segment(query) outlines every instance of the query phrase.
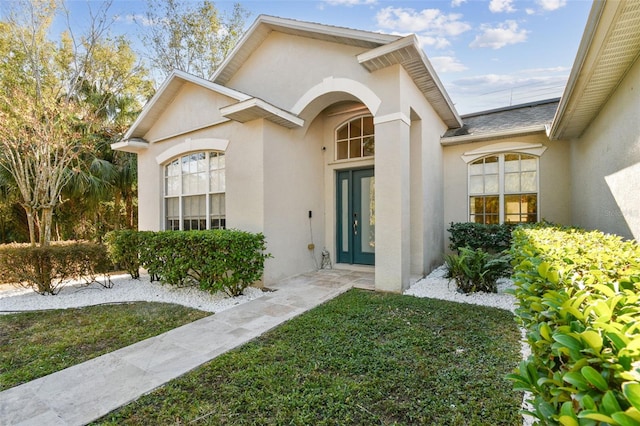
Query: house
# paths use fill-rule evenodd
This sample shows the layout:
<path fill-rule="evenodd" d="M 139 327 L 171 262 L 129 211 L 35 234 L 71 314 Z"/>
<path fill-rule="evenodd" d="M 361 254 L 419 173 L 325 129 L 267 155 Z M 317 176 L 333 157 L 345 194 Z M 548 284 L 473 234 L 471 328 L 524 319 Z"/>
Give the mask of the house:
<path fill-rule="evenodd" d="M 120 142 L 112 148 L 137 153 L 139 180 L 139 230 L 233 228 L 265 233 L 272 258 L 265 263 L 264 284 L 317 268 L 322 250 L 327 249 L 334 263 L 375 267 L 375 289 L 400 293 L 413 278 L 422 276 L 440 263 L 447 243 L 446 229 L 449 223 L 468 220 L 488 222 L 547 220 L 596 228 L 636 239 L 640 233 L 638 194 L 640 151 L 640 99 L 636 85 L 640 82 L 640 6 L 635 2 L 595 2 L 566 92 L 562 98 L 460 116 L 414 35 L 402 37 L 266 16 L 259 17 L 210 81 L 177 71 L 167 79 Z M 609 64 L 616 61 L 616 73 Z"/>

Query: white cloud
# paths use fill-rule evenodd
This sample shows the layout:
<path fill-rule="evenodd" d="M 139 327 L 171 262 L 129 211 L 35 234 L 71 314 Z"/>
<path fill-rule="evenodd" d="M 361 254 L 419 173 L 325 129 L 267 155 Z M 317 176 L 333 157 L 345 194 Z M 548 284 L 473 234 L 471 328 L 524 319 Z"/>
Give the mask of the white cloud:
<path fill-rule="evenodd" d="M 441 49 L 451 46 L 449 40 L 443 37 L 436 37 L 418 34 L 417 36 L 420 47 L 423 49 L 428 46 L 433 47 L 437 49 Z"/>
<path fill-rule="evenodd" d="M 127 24 L 132 24 L 137 23 L 141 24 L 146 27 L 154 25 L 154 22 L 146 16 L 142 14 L 129 14 L 125 15 L 119 15 L 114 18 L 116 22 L 123 22 Z"/>
<path fill-rule="evenodd" d="M 454 56 L 437 56 L 435 57 L 430 57 L 429 59 L 438 74 L 442 73 L 451 72 L 460 72 L 469 69 L 463 64 Z"/>
<path fill-rule="evenodd" d="M 490 11 L 494 13 L 507 12 L 505 13 L 514 12 L 517 10 L 513 6 L 513 0 L 491 0 L 489 6 Z"/>
<path fill-rule="evenodd" d="M 438 36 L 456 36 L 472 28 L 469 24 L 460 20 L 463 15 L 457 14 L 445 14 L 438 9 L 426 9 L 419 11 L 409 8 L 401 8 L 387 7 L 380 10 L 376 16 L 377 22 L 381 27 L 408 33 L 412 32 L 417 33 L 421 32 L 427 35 Z"/>
<path fill-rule="evenodd" d="M 451 3 L 451 7 L 458 7 L 462 5 L 462 4 L 467 2 L 467 0 L 452 0 Z"/>
<path fill-rule="evenodd" d="M 328 4 L 333 6 L 340 5 L 346 6 L 367 5 L 372 5 L 377 3 L 377 0 L 323 0 Z"/>
<path fill-rule="evenodd" d="M 566 0 L 536 0 L 536 2 L 543 10 L 548 11 L 552 11 L 556 10 L 565 6 L 567 2 Z"/>
<path fill-rule="evenodd" d="M 528 31 L 524 29 L 520 29 L 517 22 L 512 20 L 508 20 L 495 27 L 491 27 L 490 25 L 482 25 L 481 27 L 482 33 L 475 38 L 473 42 L 471 42 L 470 47 L 475 48 L 482 48 L 486 47 L 494 49 L 499 49 L 508 45 L 520 43 L 526 41 Z"/>

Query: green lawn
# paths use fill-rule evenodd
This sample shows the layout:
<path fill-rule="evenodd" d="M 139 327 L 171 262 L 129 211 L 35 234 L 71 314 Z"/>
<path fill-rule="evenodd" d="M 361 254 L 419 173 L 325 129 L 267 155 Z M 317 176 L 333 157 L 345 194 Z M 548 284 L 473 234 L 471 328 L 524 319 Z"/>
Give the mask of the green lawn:
<path fill-rule="evenodd" d="M 208 313 L 177 305 L 161 303 L 133 303 L 117 305 L 103 305 L 84 308 L 0 315 L 0 391 L 52 373 L 156 335 L 209 315 Z"/>
<path fill-rule="evenodd" d="M 511 313 L 498 309 L 426 299 L 353 290 L 311 311 L 177 379 L 121 409 L 106 416 L 97 424 L 285 425 L 400 425 L 415 424 L 440 425 L 521 425 L 521 418 L 518 413 L 522 398 L 503 377 L 516 367 L 520 357 L 520 334 Z"/>

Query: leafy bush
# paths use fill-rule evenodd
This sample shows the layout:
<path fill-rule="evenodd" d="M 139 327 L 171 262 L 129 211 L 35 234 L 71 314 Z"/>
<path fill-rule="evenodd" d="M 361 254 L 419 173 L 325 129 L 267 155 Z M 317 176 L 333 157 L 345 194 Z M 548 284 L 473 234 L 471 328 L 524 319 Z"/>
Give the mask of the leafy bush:
<path fill-rule="evenodd" d="M 492 253 L 498 253 L 510 248 L 511 242 L 511 232 L 518 225 L 514 224 L 485 224 L 470 222 L 452 223 L 447 230 L 450 234 L 450 243 L 449 248 L 453 251 L 457 251 L 462 247 L 468 247 L 474 249 L 479 248 Z"/>
<path fill-rule="evenodd" d="M 45 247 L 35 247 L 28 244 L 10 244 L 0 246 L 0 271 L 3 271 L 2 281 L 21 285 L 30 288 L 41 294 L 57 294 L 63 281 L 75 278 L 83 279 L 86 283 L 95 282 L 98 275 L 105 275 L 107 279 L 105 286 L 112 285 L 107 275 L 113 270 L 113 266 L 109 259 L 104 245 L 87 242 L 69 241 L 71 242 L 55 242 Z"/>
<path fill-rule="evenodd" d="M 454 254 L 445 256 L 445 261 L 448 269 L 447 278 L 451 278 L 456 281 L 458 290 L 464 293 L 481 292 L 489 292 L 493 293 L 497 292 L 496 280 L 502 277 L 506 277 L 510 275 L 510 257 L 505 254 L 490 254 L 479 248 L 474 250 L 466 247 L 460 247 L 458 256 Z"/>
<path fill-rule="evenodd" d="M 263 235 L 234 230 L 212 230 L 208 231 L 170 231 L 152 232 L 148 231 L 138 232 L 135 236 L 127 234 L 121 237 L 120 233 L 133 231 L 115 231 L 108 239 L 108 244 L 116 246 L 127 245 L 126 247 L 111 247 L 109 252 L 114 262 L 124 262 L 130 266 L 132 272 L 138 273 L 137 265 L 144 267 L 153 278 L 173 285 L 184 286 L 197 284 L 201 289 L 211 292 L 223 291 L 231 296 L 241 295 L 245 288 L 261 279 L 264 267 L 264 261 L 270 256 L 264 252 L 266 248 L 265 240 Z M 136 266 L 135 259 L 139 262 Z"/>
<path fill-rule="evenodd" d="M 533 354 L 521 363 L 518 371 L 508 376 L 514 383 L 515 389 L 531 392 L 533 411 L 529 412 L 543 424 L 558 425 L 640 425 L 640 248 L 636 242 L 626 242 L 615 236 L 569 228 L 549 227 L 537 227 L 514 230 L 512 251 L 518 307 L 516 311 L 519 321 L 526 330 L 526 337 Z"/>
<path fill-rule="evenodd" d="M 104 237 L 104 241 L 107 248 L 108 256 L 115 265 L 116 269 L 121 269 L 126 271 L 135 279 L 139 278 L 139 273 L 140 263 L 138 253 L 138 248 L 139 244 L 138 239 L 139 232 L 132 230 L 109 231 Z"/>

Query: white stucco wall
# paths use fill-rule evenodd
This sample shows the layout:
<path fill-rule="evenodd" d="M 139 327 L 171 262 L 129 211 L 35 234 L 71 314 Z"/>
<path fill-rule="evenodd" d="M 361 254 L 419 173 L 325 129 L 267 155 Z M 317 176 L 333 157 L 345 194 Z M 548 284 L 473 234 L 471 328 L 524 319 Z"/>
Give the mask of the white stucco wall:
<path fill-rule="evenodd" d="M 539 158 L 539 219 L 566 225 L 571 225 L 571 201 L 570 144 L 566 141 L 551 141 L 543 134 L 526 136 L 448 146 L 444 146 L 444 221 L 446 241 L 445 250 L 448 246 L 448 234 L 446 230 L 452 222 L 468 222 L 468 168 L 462 157 L 464 153 L 498 143 L 515 144 L 521 143 L 534 144 L 541 144 L 547 148 Z"/>
<path fill-rule="evenodd" d="M 288 129 L 263 119 L 242 123 L 225 120 L 217 110 L 236 101 L 187 82 L 144 138 L 151 144 L 139 153 L 140 193 L 140 229 L 158 230 L 163 228 L 163 164 L 194 147 L 203 148 L 205 139 L 226 145 L 226 227 L 264 233 L 272 258 L 266 262 L 264 280 L 266 285 L 290 276 L 315 269 L 320 263 L 320 252 L 325 246 L 336 260 L 336 171 L 375 166 L 376 184 L 376 289 L 384 291 L 400 292 L 408 286 L 410 276 L 422 276 L 441 261 L 443 241 L 442 149 L 438 141 L 446 127 L 403 68 L 398 64 L 370 74 L 355 58 L 366 49 L 272 32 L 239 69 L 227 86 L 298 114 L 306 121 L 302 128 Z M 367 113 L 374 115 L 376 138 L 376 158 L 335 161 L 335 129 L 349 119 Z M 359 111 L 335 112 L 345 105 L 360 107 Z M 313 242 L 315 250 L 307 248 Z"/>
<path fill-rule="evenodd" d="M 289 130 L 269 122 L 265 122 L 264 147 L 264 209 L 265 215 L 264 232 L 267 239 L 268 249 L 274 258 L 268 260 L 265 270 L 265 282 L 273 282 L 297 274 L 313 270 L 319 265 L 321 251 L 324 244 L 324 188 L 323 178 L 324 170 L 321 133 L 321 128 L 314 126 L 305 134 L 301 129 Z M 309 251 L 308 245 L 313 242 L 316 248 Z M 308 219 L 310 210 L 313 218 Z"/>
<path fill-rule="evenodd" d="M 571 142 L 572 199 L 573 211 L 572 221 L 576 225 L 590 229 L 598 229 L 604 232 L 616 234 L 631 239 L 640 238 L 640 60 L 636 62 L 602 110 L 580 138 Z"/>

